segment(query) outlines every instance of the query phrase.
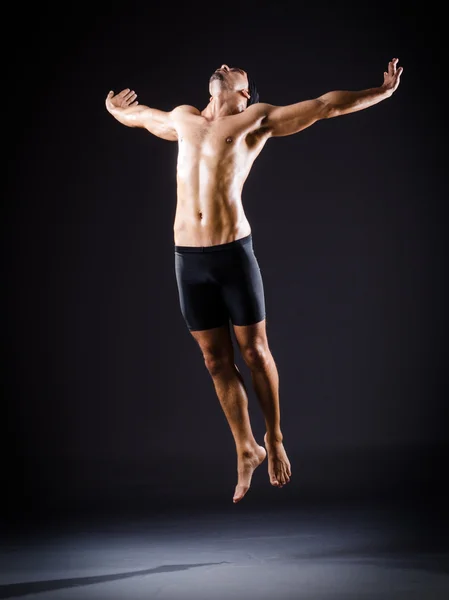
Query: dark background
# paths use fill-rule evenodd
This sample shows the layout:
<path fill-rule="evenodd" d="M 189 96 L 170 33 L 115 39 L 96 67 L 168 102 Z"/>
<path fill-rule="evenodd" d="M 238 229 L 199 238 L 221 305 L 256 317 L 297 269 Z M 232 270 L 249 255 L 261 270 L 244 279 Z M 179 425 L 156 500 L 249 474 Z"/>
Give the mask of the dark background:
<path fill-rule="evenodd" d="M 255 473 L 252 488 L 241 505 L 340 501 L 439 500 L 443 495 L 447 452 L 447 205 L 446 154 L 447 92 L 443 21 L 437 5 L 320 3 L 313 8 L 298 4 L 175 5 L 163 2 L 98 7 L 73 3 L 51 9 L 14 7 L 3 28 L 11 37 L 4 71 L 3 126 L 7 168 L 4 213 L 4 433 L 4 476 L 9 520 L 82 511 L 194 505 L 203 509 L 231 503 L 237 476 L 234 443 L 199 350 L 181 318 L 174 272 L 173 226 L 176 198 L 176 144 L 118 124 L 103 105 L 108 90 L 136 89 L 140 102 L 166 111 L 181 103 L 206 107 L 209 75 L 223 63 L 244 68 L 255 79 L 262 101 L 283 105 L 314 97 L 333 89 L 362 89 L 380 85 L 389 60 L 396 56 L 404 69 L 399 89 L 391 99 L 362 112 L 319 123 L 297 135 L 270 140 L 254 165 L 242 195 L 265 285 L 268 340 L 279 371 L 283 434 L 293 471 L 292 482 L 281 491 L 270 487 L 265 465 Z M 256 437 L 261 444 L 265 426 L 245 366 L 236 358 L 249 389 L 250 412 Z"/>

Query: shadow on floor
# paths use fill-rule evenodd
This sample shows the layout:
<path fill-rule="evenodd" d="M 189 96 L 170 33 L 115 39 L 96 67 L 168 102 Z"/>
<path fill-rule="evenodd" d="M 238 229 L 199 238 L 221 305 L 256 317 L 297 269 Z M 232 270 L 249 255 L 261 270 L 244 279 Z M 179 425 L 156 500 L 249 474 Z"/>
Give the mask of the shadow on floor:
<path fill-rule="evenodd" d="M 4 599 L 9 598 L 18 597 L 33 593 L 38 593 L 57 590 L 108 582 L 122 580 L 134 577 L 169 572 L 181 571 L 196 567 L 210 566 L 224 564 L 228 564 L 226 560 L 221 562 L 203 563 L 176 565 L 163 565 L 155 568 L 116 574 L 55 580 L 20 583 L 4 585 L 0 586 L 0 598 Z"/>

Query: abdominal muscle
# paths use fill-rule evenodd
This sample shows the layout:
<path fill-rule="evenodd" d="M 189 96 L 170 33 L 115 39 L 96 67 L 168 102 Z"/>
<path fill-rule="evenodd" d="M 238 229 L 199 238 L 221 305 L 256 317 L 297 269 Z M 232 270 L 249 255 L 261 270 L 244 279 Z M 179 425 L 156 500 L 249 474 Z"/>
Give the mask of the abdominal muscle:
<path fill-rule="evenodd" d="M 190 199 L 178 197 L 174 228 L 174 240 L 176 245 L 183 246 L 209 246 L 227 243 L 249 235 L 251 228 L 247 219 L 243 212 L 241 200 L 222 198 L 211 198 L 209 202 L 194 202 Z"/>
<path fill-rule="evenodd" d="M 200 160 L 196 165 L 191 163 L 184 164 L 178 160 L 177 187 L 177 203 L 174 224 L 174 237 L 175 245 L 184 246 L 208 246 L 228 243 L 249 235 L 251 228 L 243 209 L 241 195 L 244 179 L 235 175 L 239 172 L 238 166 L 229 161 L 221 161 L 220 169 L 215 165 Z"/>

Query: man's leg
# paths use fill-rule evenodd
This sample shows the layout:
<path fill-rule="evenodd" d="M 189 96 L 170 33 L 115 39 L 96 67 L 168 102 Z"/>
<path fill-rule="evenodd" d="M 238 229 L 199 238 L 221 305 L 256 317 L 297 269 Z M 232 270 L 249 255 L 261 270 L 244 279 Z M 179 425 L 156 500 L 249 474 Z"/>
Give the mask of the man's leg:
<path fill-rule="evenodd" d="M 279 378 L 276 365 L 268 345 L 266 330 L 266 319 L 255 324 L 247 326 L 234 326 L 235 335 L 244 360 L 250 370 L 253 385 L 264 416 L 267 430 L 264 440 L 268 453 L 268 465 L 270 481 L 273 485 L 281 487 L 290 481 L 291 473 L 291 467 L 283 445 L 283 437 L 280 424 L 279 387 Z"/>
<path fill-rule="evenodd" d="M 248 400 L 243 379 L 237 367 L 234 363 L 234 349 L 230 333 L 229 323 L 225 326 L 201 331 L 191 331 L 192 335 L 199 345 L 203 355 L 206 367 L 211 375 L 215 389 L 235 441 L 238 461 L 238 480 L 233 499 L 234 503 L 242 499 L 249 489 L 253 472 L 266 457 L 266 450 L 257 444 L 252 432 L 248 410 Z"/>

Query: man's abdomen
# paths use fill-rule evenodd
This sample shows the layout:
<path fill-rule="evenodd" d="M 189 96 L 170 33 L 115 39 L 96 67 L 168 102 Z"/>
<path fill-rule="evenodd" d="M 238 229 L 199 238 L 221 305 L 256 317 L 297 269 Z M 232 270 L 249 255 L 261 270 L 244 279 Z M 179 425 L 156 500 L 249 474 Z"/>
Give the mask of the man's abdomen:
<path fill-rule="evenodd" d="M 251 228 L 242 207 L 241 201 L 226 201 L 222 198 L 203 200 L 199 199 L 184 199 L 178 200 L 174 224 L 174 240 L 176 245 L 185 246 L 209 246 L 232 242 L 251 233 Z"/>

